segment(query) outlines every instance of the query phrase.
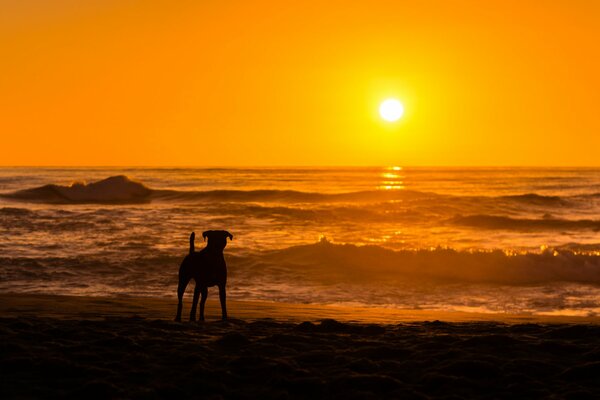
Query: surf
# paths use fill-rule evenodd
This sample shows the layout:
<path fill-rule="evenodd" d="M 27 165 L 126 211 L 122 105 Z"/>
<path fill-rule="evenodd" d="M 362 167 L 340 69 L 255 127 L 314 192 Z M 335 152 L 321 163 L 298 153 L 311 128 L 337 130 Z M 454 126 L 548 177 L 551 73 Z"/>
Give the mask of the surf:
<path fill-rule="evenodd" d="M 15 192 L 2 195 L 6 198 L 24 201 L 49 203 L 54 204 L 103 203 L 141 203 L 149 201 L 149 196 L 153 191 L 141 183 L 132 181 L 126 175 L 116 175 L 93 183 L 76 182 L 68 186 L 54 184 L 50 184 L 35 188 L 19 190 Z"/>

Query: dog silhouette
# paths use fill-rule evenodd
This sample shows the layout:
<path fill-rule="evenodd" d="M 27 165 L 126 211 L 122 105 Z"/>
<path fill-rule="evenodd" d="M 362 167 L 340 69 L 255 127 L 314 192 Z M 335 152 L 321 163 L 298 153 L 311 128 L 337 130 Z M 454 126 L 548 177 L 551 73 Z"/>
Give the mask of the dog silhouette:
<path fill-rule="evenodd" d="M 227 266 L 224 258 L 223 251 L 227 244 L 227 238 L 233 241 L 233 235 L 227 231 L 221 230 L 209 230 L 202 233 L 204 240 L 208 239 L 206 247 L 200 251 L 196 252 L 194 247 L 195 233 L 191 232 L 189 253 L 182 262 L 179 269 L 179 280 L 177 292 L 178 298 L 178 302 L 177 313 L 175 321 L 181 321 L 181 316 L 183 304 L 183 296 L 187 286 L 192 278 L 195 282 L 195 286 L 192 306 L 190 314 L 190 321 L 196 321 L 196 311 L 199 297 L 201 294 L 200 307 L 200 320 L 204 321 L 204 309 L 209 287 L 218 286 L 219 290 L 219 296 L 222 313 L 222 319 L 227 319 L 226 298 Z"/>

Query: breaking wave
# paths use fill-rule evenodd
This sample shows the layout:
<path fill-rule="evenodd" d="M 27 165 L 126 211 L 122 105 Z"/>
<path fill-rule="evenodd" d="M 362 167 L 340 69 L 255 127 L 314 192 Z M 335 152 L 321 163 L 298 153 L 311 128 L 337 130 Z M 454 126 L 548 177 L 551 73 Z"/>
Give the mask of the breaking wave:
<path fill-rule="evenodd" d="M 99 203 L 140 203 L 149 201 L 149 197 L 153 191 L 140 183 L 132 181 L 127 177 L 123 175 L 114 176 L 95 182 L 87 184 L 78 182 L 68 186 L 50 184 L 35 188 L 30 189 L 20 190 L 10 194 L 3 194 L 2 197 L 25 201 L 58 204 Z"/>
<path fill-rule="evenodd" d="M 548 249 L 539 253 L 508 254 L 502 251 L 459 251 L 451 249 L 438 248 L 431 250 L 403 250 L 397 251 L 378 246 L 359 246 L 347 244 L 334 244 L 324 240 L 315 244 L 296 246 L 260 254 L 260 262 L 270 264 L 274 267 L 297 271 L 309 276 L 316 276 L 333 282 L 354 281 L 358 282 L 378 280 L 450 282 L 469 282 L 517 285 L 557 282 L 573 282 L 600 285 L 600 256 L 592 254 L 583 254 L 567 250 Z"/>
<path fill-rule="evenodd" d="M 323 240 L 317 243 L 251 253 L 226 254 L 231 280 L 232 296 L 288 301 L 294 301 L 301 291 L 306 301 L 333 302 L 340 300 L 341 292 L 359 287 L 362 295 L 368 295 L 372 301 L 382 301 L 382 291 L 426 285 L 482 284 L 517 286 L 562 283 L 582 284 L 600 286 L 600 256 L 564 250 L 547 250 L 539 253 L 507 254 L 501 251 L 479 251 L 473 252 L 439 248 L 431 250 L 396 251 L 377 246 L 358 246 L 346 244 L 336 244 Z M 177 282 L 177 267 L 182 258 L 180 254 L 147 252 L 145 256 L 108 258 L 104 256 L 74 257 L 0 257 L 0 290 L 70 294 L 118 295 L 123 294 L 173 296 Z M 399 303 L 401 299 L 387 298 L 388 304 Z M 349 300 L 358 293 L 348 291 Z"/>

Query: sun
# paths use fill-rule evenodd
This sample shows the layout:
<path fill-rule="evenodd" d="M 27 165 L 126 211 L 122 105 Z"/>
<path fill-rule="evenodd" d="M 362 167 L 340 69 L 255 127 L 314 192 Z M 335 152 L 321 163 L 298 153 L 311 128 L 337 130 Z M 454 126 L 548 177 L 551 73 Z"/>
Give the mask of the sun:
<path fill-rule="evenodd" d="M 385 120 L 389 122 L 394 122 L 398 120 L 403 116 L 404 112 L 404 108 L 401 102 L 393 98 L 389 98 L 384 101 L 380 104 L 379 111 L 381 117 Z"/>

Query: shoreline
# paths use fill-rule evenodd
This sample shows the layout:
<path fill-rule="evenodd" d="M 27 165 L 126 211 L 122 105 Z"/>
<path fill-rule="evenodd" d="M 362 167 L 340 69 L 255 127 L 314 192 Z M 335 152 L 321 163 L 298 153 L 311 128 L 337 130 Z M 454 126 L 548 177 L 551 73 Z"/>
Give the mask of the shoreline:
<path fill-rule="evenodd" d="M 587 324 L 600 325 L 600 317 L 491 313 L 483 313 L 456 311 L 418 310 L 352 306 L 285 303 L 254 300 L 245 301 L 228 300 L 228 311 L 230 318 L 251 321 L 270 319 L 280 322 L 298 323 L 306 321 L 312 322 L 328 319 L 333 319 L 341 322 L 377 324 L 385 325 L 412 322 L 420 322 L 437 320 L 447 322 L 498 322 L 508 324 L 536 323 L 543 324 Z M 173 320 L 177 302 L 176 298 L 136 297 L 104 297 L 61 295 L 10 293 L 0 293 L 0 317 L 25 317 L 29 316 L 62 319 L 99 319 L 119 317 L 136 317 L 161 320 Z M 206 305 L 206 321 L 220 320 L 220 309 L 218 300 L 208 298 Z M 187 320 L 191 304 L 191 298 L 184 299 L 183 323 Z"/>

